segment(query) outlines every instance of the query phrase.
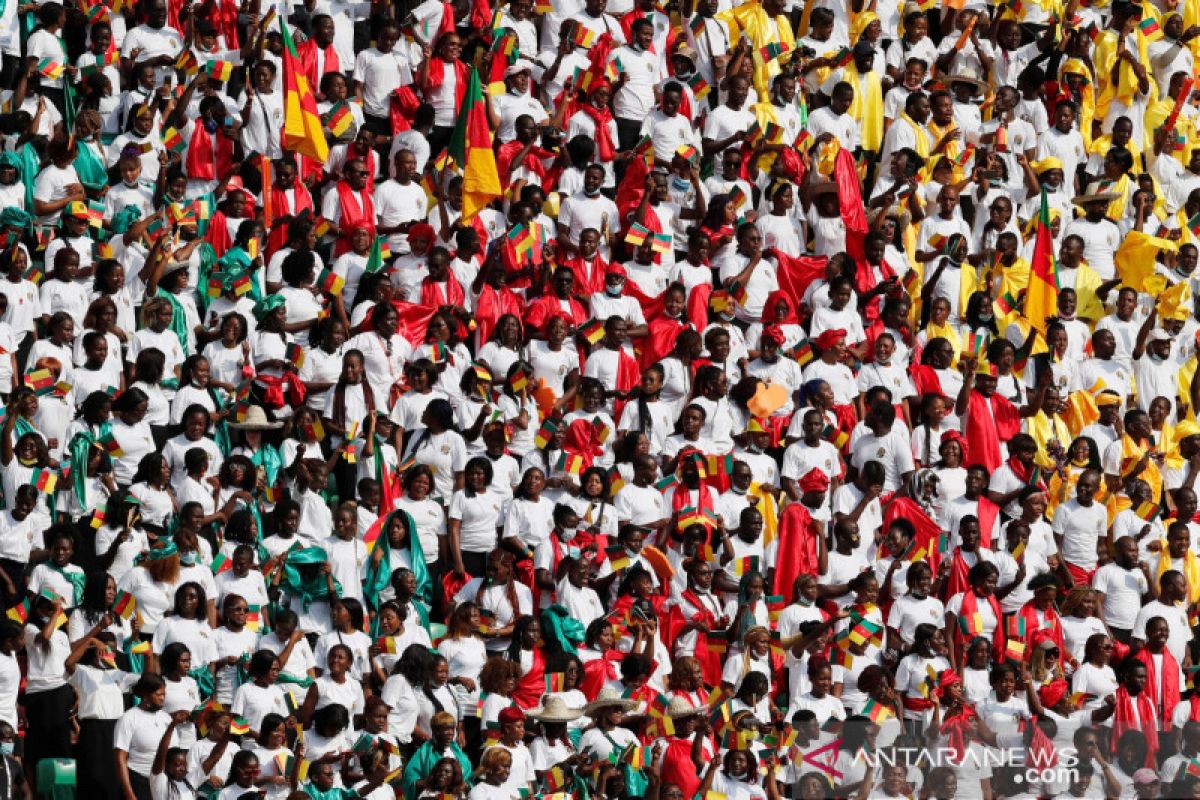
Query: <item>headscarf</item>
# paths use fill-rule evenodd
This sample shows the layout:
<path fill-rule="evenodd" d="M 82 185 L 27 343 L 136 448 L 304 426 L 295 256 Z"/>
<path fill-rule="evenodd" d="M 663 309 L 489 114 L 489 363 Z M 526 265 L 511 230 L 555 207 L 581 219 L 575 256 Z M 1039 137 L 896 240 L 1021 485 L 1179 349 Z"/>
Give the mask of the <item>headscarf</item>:
<path fill-rule="evenodd" d="M 307 578 L 302 574 L 300 567 L 328 563 L 328 553 L 321 547 L 310 547 L 290 551 L 284 564 L 281 588 L 291 595 L 299 599 L 303 610 L 307 611 L 314 601 L 330 599 L 325 576 L 319 573 Z M 340 584 L 334 579 L 334 588 L 339 596 L 341 592 Z"/>
<path fill-rule="evenodd" d="M 127 205 L 120 211 L 113 215 L 111 222 L 111 230 L 114 235 L 122 235 L 127 232 L 134 222 L 141 218 L 141 212 L 138 206 L 132 205 Z"/>
<path fill-rule="evenodd" d="M 24 210 L 10 205 L 0 212 L 0 227 L 18 227 L 26 231 L 32 225 L 33 217 Z M 4 156 L 11 156 L 11 153 L 5 153 Z M 3 157 L 0 157 L 0 161 L 4 161 Z"/>
<path fill-rule="evenodd" d="M 285 305 L 285 300 L 282 295 L 277 294 L 273 294 L 265 297 L 258 301 L 254 307 L 253 312 L 256 320 L 261 323 L 269 314 L 278 308 Z"/>
<path fill-rule="evenodd" d="M 71 441 L 68 448 L 71 469 L 72 487 L 82 507 L 87 508 L 86 488 L 87 478 L 87 462 L 91 447 L 96 446 L 97 440 L 95 436 L 89 432 L 84 431 L 77 434 Z"/>

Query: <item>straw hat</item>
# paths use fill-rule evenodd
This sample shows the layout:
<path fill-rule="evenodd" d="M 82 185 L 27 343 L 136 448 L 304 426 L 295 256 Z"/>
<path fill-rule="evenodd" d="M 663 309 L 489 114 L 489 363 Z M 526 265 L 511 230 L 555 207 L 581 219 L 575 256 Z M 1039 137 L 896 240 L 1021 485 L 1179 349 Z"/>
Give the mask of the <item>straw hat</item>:
<path fill-rule="evenodd" d="M 265 412 L 260 406 L 250 406 L 246 414 L 245 418 L 242 422 L 230 421 L 227 423 L 229 427 L 241 430 L 273 430 L 281 428 L 283 423 L 278 421 L 272 422 L 267 419 Z"/>
<path fill-rule="evenodd" d="M 608 687 L 602 689 L 596 698 L 585 706 L 584 713 L 590 716 L 594 716 L 597 710 L 614 706 L 618 706 L 624 711 L 628 712 L 636 707 L 637 703 L 630 699 L 622 697 L 615 689 Z"/>
<path fill-rule="evenodd" d="M 1114 191 L 1101 191 L 1106 187 L 1100 182 L 1092 182 L 1087 188 L 1084 194 L 1075 196 L 1072 201 L 1075 205 L 1085 205 L 1102 202 L 1109 203 L 1119 198 L 1120 194 Z"/>
<path fill-rule="evenodd" d="M 575 720 L 584 715 L 582 710 L 569 708 L 561 697 L 554 696 L 548 696 L 541 707 L 532 709 L 526 712 L 527 716 L 545 723 L 563 723 Z"/>
<path fill-rule="evenodd" d="M 666 715 L 672 719 L 679 719 L 691 716 L 708 714 L 707 708 L 703 706 L 693 706 L 681 697 L 673 697 L 669 702 Z"/>
<path fill-rule="evenodd" d="M 951 86 L 956 83 L 970 84 L 974 89 L 973 94 L 983 93 L 987 88 L 987 84 L 979 79 L 974 70 L 969 67 L 964 67 L 961 71 L 950 75 L 946 79 L 947 86 Z"/>

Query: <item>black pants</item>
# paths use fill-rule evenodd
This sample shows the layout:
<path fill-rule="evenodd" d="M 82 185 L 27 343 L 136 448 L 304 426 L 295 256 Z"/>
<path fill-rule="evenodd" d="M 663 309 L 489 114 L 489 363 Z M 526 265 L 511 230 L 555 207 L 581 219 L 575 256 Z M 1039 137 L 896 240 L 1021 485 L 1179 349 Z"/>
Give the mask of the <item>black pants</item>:
<path fill-rule="evenodd" d="M 437 158 L 443 148 L 447 147 L 454 130 L 453 126 L 435 126 L 427 138 L 430 148 L 430 156 L 431 160 Z"/>
<path fill-rule="evenodd" d="M 462 550 L 461 556 L 465 571 L 470 577 L 484 577 L 486 570 L 487 558 L 488 552 L 474 552 Z"/>
<path fill-rule="evenodd" d="M 619 150 L 626 151 L 634 149 L 641 137 L 642 120 L 633 120 L 616 117 L 615 120 L 618 132 L 618 136 Z"/>
<path fill-rule="evenodd" d="M 116 720 L 81 719 L 79 737 L 74 749 L 77 768 L 77 783 L 79 796 L 100 800 L 121 800 L 122 794 L 112 776 L 112 750 Z"/>
<path fill-rule="evenodd" d="M 26 694 L 25 706 L 28 723 L 25 739 L 25 762 L 31 785 L 36 779 L 36 765 L 44 758 L 71 758 L 72 752 L 68 715 L 75 699 L 74 691 L 68 684 L 55 689 Z"/>
<path fill-rule="evenodd" d="M 0 567 L 11 581 L 16 590 L 15 595 L 3 590 L 4 599 L 6 607 L 12 605 L 24 594 L 25 576 L 25 564 L 10 559 L 0 558 Z"/>
<path fill-rule="evenodd" d="M 131 770 L 127 770 L 130 784 L 136 800 L 153 800 L 149 778 Z"/>

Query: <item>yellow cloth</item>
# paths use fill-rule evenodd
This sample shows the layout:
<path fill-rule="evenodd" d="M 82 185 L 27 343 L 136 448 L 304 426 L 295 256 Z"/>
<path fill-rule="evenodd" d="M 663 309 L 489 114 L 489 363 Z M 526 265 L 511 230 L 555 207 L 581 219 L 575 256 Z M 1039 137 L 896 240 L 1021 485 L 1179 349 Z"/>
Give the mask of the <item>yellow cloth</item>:
<path fill-rule="evenodd" d="M 1097 118 L 1103 118 L 1107 114 L 1109 106 L 1114 98 L 1127 107 L 1132 106 L 1137 91 L 1138 83 L 1136 74 L 1127 62 L 1121 63 L 1118 75 L 1119 80 L 1117 86 L 1111 85 L 1111 71 L 1117 59 L 1118 34 L 1112 30 L 1105 30 L 1097 40 L 1093 56 L 1097 79 L 1100 90 L 1095 111 Z M 1137 58 L 1141 64 L 1150 64 L 1146 38 L 1140 31 L 1135 31 Z M 1150 79 L 1150 100 L 1154 99 L 1155 82 Z"/>
<path fill-rule="evenodd" d="M 859 124 L 861 144 L 864 151 L 877 152 L 881 150 L 884 135 L 883 124 L 883 94 L 879 74 L 872 69 L 864 76 L 859 74 L 853 61 L 844 70 L 844 80 L 854 88 L 854 97 L 848 112 Z"/>
<path fill-rule="evenodd" d="M 1078 390 L 1069 394 L 1067 398 L 1067 409 L 1063 413 L 1063 417 L 1072 436 L 1078 436 L 1082 430 L 1099 419 L 1100 415 L 1093 395 L 1087 390 Z"/>
<path fill-rule="evenodd" d="M 1193 604 L 1200 601 L 1200 560 L 1189 546 L 1185 551 L 1183 559 L 1183 573 L 1187 581 L 1188 589 L 1188 603 Z M 1164 573 L 1172 569 L 1172 561 L 1168 549 L 1168 543 L 1166 539 L 1159 539 L 1160 555 L 1155 581 L 1159 581 Z"/>
<path fill-rule="evenodd" d="M 1077 305 L 1076 316 L 1081 319 L 1089 321 L 1093 324 L 1105 316 L 1106 312 L 1097 294 L 1102 281 L 1099 275 L 1085 263 L 1081 262 L 1076 274 L 1076 280 L 1075 289 L 1077 297 Z"/>
<path fill-rule="evenodd" d="M 1131 476 L 1144 455 L 1148 452 L 1148 448 L 1136 443 L 1127 433 L 1121 437 L 1122 451 L 1120 468 L 1122 480 Z M 1162 478 L 1157 465 L 1152 458 L 1147 460 L 1145 468 L 1136 476 L 1150 486 L 1153 498 L 1160 498 L 1162 490 Z"/>
<path fill-rule="evenodd" d="M 751 48 L 756 51 L 772 42 L 788 45 L 790 51 L 764 64 L 756 64 L 754 71 L 754 85 L 759 97 L 768 97 L 771 79 L 780 74 L 782 64 L 790 61 L 796 46 L 794 34 L 788 16 L 782 15 L 771 18 L 763 8 L 759 0 L 752 1 L 716 15 L 717 19 L 726 22 L 730 30 L 730 41 L 736 42 L 744 32 L 750 42 Z"/>
<path fill-rule="evenodd" d="M 1197 369 L 1197 359 L 1194 355 L 1180 369 L 1178 373 L 1177 389 L 1179 397 L 1186 398 L 1190 397 L 1190 391 L 1191 382 L 1195 377 Z M 1196 421 L 1195 409 L 1189 403 L 1185 419 L 1193 421 Z"/>
<path fill-rule="evenodd" d="M 957 160 L 962 153 L 964 145 L 960 140 L 951 140 L 941 154 L 945 158 L 951 162 L 953 182 L 957 183 L 964 178 L 964 167 L 957 165 Z M 932 142 L 935 146 L 942 140 L 944 136 L 958 127 L 953 120 L 946 126 L 938 126 L 931 120 L 927 126 Z"/>
<path fill-rule="evenodd" d="M 929 136 L 924 127 L 918 124 L 905 112 L 901 112 L 900 116 L 895 123 L 903 122 L 911 126 L 915 133 L 915 138 L 914 149 L 926 162 L 930 157 L 932 146 Z"/>
<path fill-rule="evenodd" d="M 958 354 L 962 352 L 964 346 L 963 341 L 955 328 L 951 325 L 940 325 L 930 321 L 925 329 L 927 336 L 927 342 L 937 338 L 945 338 L 951 345 L 955 354 L 954 363 L 957 363 L 958 358 Z"/>
<path fill-rule="evenodd" d="M 778 534 L 778 506 L 773 495 L 764 489 L 761 483 L 752 483 L 747 493 L 747 497 L 758 497 L 759 501 L 756 506 L 763 519 L 763 540 L 764 546 L 775 540 Z"/>
<path fill-rule="evenodd" d="M 1034 415 L 1026 419 L 1026 431 L 1038 445 L 1038 451 L 1034 459 L 1036 464 L 1044 469 L 1051 470 L 1055 468 L 1055 461 L 1049 456 L 1049 444 L 1054 441 L 1058 442 L 1064 450 L 1069 447 L 1072 440 L 1071 433 L 1063 419 L 1058 416 L 1047 416 L 1045 412 L 1040 410 Z"/>
<path fill-rule="evenodd" d="M 998 296 L 1003 297 L 1006 293 L 1010 294 L 1013 298 L 1017 298 L 1020 292 L 1027 289 L 1029 280 L 1031 267 L 1026 260 L 1018 256 L 1011 265 L 999 265 L 994 271 L 1000 274 L 993 277 L 999 277 L 1001 282 Z"/>
<path fill-rule="evenodd" d="M 1173 241 L 1130 230 L 1114 255 L 1115 266 L 1124 284 L 1138 291 L 1146 291 L 1146 280 L 1155 273 L 1155 259 L 1161 251 L 1177 252 L 1178 248 Z"/>
<path fill-rule="evenodd" d="M 872 22 L 879 21 L 878 15 L 873 10 L 864 10 L 854 16 L 852 25 L 850 26 L 849 37 L 851 46 L 854 46 L 862 36 L 866 29 Z"/>
<path fill-rule="evenodd" d="M 1078 117 L 1079 127 L 1086 148 L 1090 147 L 1092 131 L 1092 122 L 1095 117 L 1095 94 L 1091 79 L 1091 74 L 1087 67 L 1081 60 L 1073 58 L 1066 61 L 1059 70 L 1058 80 L 1060 84 L 1065 87 L 1067 83 L 1067 76 L 1073 74 L 1081 76 L 1084 80 L 1084 84 L 1081 90 Z"/>
<path fill-rule="evenodd" d="M 1160 295 L 1156 306 L 1161 319 L 1169 319 L 1176 318 L 1185 319 L 1191 306 L 1192 298 L 1191 290 L 1186 282 L 1181 281 Z"/>

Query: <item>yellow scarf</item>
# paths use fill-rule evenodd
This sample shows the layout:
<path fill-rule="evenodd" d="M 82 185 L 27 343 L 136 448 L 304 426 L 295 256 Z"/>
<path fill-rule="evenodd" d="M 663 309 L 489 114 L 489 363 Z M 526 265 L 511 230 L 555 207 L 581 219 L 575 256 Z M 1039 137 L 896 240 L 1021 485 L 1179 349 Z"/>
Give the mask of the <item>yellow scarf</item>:
<path fill-rule="evenodd" d="M 883 95 L 879 74 L 872 70 L 863 75 L 858 74 L 855 63 L 851 62 L 844 70 L 844 80 L 854 88 L 854 97 L 848 112 L 859 124 L 861 144 L 864 151 L 877 152 L 881 150 L 884 135 L 883 124 Z"/>
<path fill-rule="evenodd" d="M 963 146 L 960 140 L 951 140 L 941 153 L 943 157 L 950 161 L 953 166 L 952 170 L 953 182 L 962 181 L 964 174 L 963 167 L 957 164 L 957 160 L 963 151 Z M 935 144 L 939 142 L 949 133 L 958 127 L 953 119 L 944 127 L 936 124 L 931 119 L 927 126 L 931 141 Z"/>
<path fill-rule="evenodd" d="M 778 508 L 773 495 L 764 489 L 763 485 L 759 483 L 752 483 L 747 493 L 747 497 L 756 497 L 760 499 L 755 507 L 763 517 L 763 541 L 765 545 L 773 541 L 778 536 Z"/>
<path fill-rule="evenodd" d="M 1121 472 L 1121 478 L 1124 479 L 1132 475 L 1137 465 L 1147 452 L 1147 448 L 1136 443 L 1127 433 L 1121 437 L 1122 451 L 1120 468 Z M 1149 485 L 1152 497 L 1159 498 L 1162 494 L 1162 476 L 1155 461 L 1151 458 L 1147 460 L 1145 469 L 1140 472 L 1137 477 Z"/>
<path fill-rule="evenodd" d="M 952 350 L 955 354 L 953 367 L 958 361 L 958 356 L 962 351 L 964 346 L 963 341 L 956 329 L 949 324 L 943 325 L 935 323 L 931 320 L 926 326 L 927 342 L 937 338 L 942 338 L 947 340 L 952 346 Z"/>
<path fill-rule="evenodd" d="M 1193 604 L 1200 600 L 1200 561 L 1189 547 L 1185 552 L 1183 559 L 1183 573 L 1186 579 L 1188 587 L 1188 603 Z M 1172 569 L 1167 540 L 1160 538 L 1160 556 L 1155 581 L 1159 581 L 1164 573 Z"/>
<path fill-rule="evenodd" d="M 1114 86 L 1111 82 L 1111 71 L 1117 59 L 1118 32 L 1111 30 L 1105 30 L 1097 41 L 1093 57 L 1100 92 L 1095 111 L 1097 118 L 1104 118 L 1113 99 L 1117 100 L 1127 107 L 1132 105 L 1138 89 L 1137 75 L 1127 62 L 1121 63 L 1118 75 L 1118 83 Z M 1140 63 L 1149 65 L 1149 61 L 1146 37 L 1139 31 L 1134 32 L 1137 50 L 1137 57 Z M 1150 102 L 1156 98 L 1156 83 L 1150 79 Z"/>
<path fill-rule="evenodd" d="M 901 112 L 899 120 L 909 124 L 915 132 L 916 141 L 914 145 L 914 149 L 923 160 L 928 160 L 930 156 L 932 148 L 929 136 L 923 126 L 917 123 L 905 112 Z"/>
<path fill-rule="evenodd" d="M 1065 449 L 1070 445 L 1072 438 L 1066 423 L 1057 415 L 1050 417 L 1043 411 L 1039 411 L 1034 416 L 1027 418 L 1027 433 L 1034 439 L 1038 446 L 1038 451 L 1035 457 L 1035 463 L 1044 469 L 1051 470 L 1055 468 L 1055 462 L 1049 455 L 1048 446 L 1050 442 L 1056 441 Z"/>
<path fill-rule="evenodd" d="M 781 15 L 771 18 L 762 7 L 760 0 L 752 0 L 735 8 L 717 14 L 716 18 L 727 23 L 730 30 L 730 41 L 736 42 L 744 32 L 750 42 L 752 51 L 756 51 L 774 42 L 788 45 L 788 53 L 764 63 L 756 61 L 754 71 L 754 85 L 759 97 L 769 97 L 770 81 L 781 73 L 781 64 L 790 61 L 796 45 L 792 27 L 787 16 Z"/>

